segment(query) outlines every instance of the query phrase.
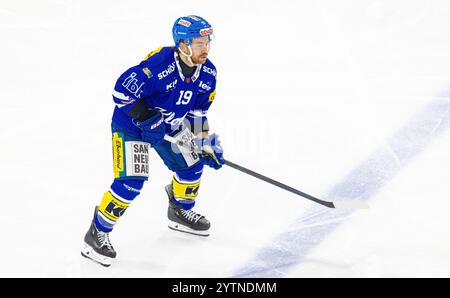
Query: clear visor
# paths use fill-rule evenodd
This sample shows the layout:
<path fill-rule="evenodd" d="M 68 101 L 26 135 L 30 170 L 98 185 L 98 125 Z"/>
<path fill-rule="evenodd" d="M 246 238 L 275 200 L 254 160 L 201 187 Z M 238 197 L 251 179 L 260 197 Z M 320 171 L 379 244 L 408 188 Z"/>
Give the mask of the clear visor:
<path fill-rule="evenodd" d="M 201 49 L 205 49 L 209 50 L 210 48 L 211 41 L 214 40 L 214 35 L 212 34 L 209 35 L 204 37 L 194 38 L 192 40 L 190 45 L 192 49 L 200 50 Z"/>

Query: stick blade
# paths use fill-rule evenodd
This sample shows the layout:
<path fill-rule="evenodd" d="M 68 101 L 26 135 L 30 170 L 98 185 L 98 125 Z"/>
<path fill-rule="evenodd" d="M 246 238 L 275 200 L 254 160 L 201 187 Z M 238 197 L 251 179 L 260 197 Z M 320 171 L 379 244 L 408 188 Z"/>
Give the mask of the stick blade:
<path fill-rule="evenodd" d="M 353 200 L 344 200 L 342 201 L 337 201 L 333 202 L 334 207 L 338 209 L 369 209 L 369 205 L 366 202 Z"/>

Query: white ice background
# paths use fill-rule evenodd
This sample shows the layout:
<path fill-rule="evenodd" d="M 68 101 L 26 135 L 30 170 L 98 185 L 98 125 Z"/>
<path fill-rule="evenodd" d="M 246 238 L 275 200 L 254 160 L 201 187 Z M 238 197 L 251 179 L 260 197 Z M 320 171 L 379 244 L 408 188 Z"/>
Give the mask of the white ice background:
<path fill-rule="evenodd" d="M 0 0 L 0 194 L 1 207 L 0 220 L 0 277 L 230 277 L 234 276 L 323 277 L 435 277 L 450 277 L 450 130 L 450 1 L 424 0 L 212 1 Z M 83 238 L 92 218 L 93 209 L 112 182 L 110 119 L 114 105 L 110 94 L 118 76 L 156 47 L 172 45 L 171 27 L 177 16 L 198 14 L 213 23 L 216 37 L 209 56 L 218 69 L 217 95 L 208 115 L 212 130 L 220 135 L 226 158 L 312 195 L 329 200 L 353 199 L 369 202 L 370 210 L 346 212 L 326 208 L 227 167 L 217 171 L 206 168 L 195 208 L 212 222 L 211 236 L 203 239 L 167 229 L 167 201 L 164 190 L 172 175 L 153 151 L 151 155 L 151 175 L 142 192 L 120 220 L 110 237 L 119 255 L 111 268 L 104 268 L 79 256 Z"/>

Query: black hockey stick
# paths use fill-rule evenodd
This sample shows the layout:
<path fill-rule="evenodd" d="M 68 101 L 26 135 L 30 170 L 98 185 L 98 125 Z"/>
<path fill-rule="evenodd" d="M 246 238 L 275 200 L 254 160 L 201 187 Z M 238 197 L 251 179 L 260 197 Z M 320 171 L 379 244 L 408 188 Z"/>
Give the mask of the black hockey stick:
<path fill-rule="evenodd" d="M 341 209 L 345 208 L 356 209 L 367 209 L 368 205 L 364 202 L 352 200 L 346 200 L 331 202 L 322 200 L 308 194 L 277 181 L 266 176 L 262 175 L 244 167 L 227 160 L 225 160 L 225 165 L 247 174 L 251 176 L 276 186 L 310 200 L 329 208 L 337 208 Z M 193 147 L 180 141 L 178 141 L 174 138 L 166 135 L 164 139 L 170 142 L 178 145 L 187 149 L 195 151 Z"/>
<path fill-rule="evenodd" d="M 254 177 L 276 186 L 295 194 L 296 194 L 310 200 L 327 207 L 332 208 L 342 208 L 361 209 L 365 209 L 369 206 L 363 202 L 357 201 L 338 201 L 334 202 L 326 201 L 322 200 L 308 194 L 277 181 L 263 175 L 255 172 L 242 166 L 236 164 L 225 159 L 225 165 L 229 166 L 235 169 Z"/>

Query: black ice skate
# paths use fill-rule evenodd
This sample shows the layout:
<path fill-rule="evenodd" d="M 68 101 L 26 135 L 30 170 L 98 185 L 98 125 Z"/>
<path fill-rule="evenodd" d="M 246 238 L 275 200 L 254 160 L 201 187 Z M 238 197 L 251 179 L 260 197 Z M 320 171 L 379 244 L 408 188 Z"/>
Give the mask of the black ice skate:
<path fill-rule="evenodd" d="M 106 267 L 108 267 L 111 265 L 111 261 L 116 257 L 116 253 L 113 247 L 110 242 L 109 238 L 109 234 L 98 230 L 95 225 L 93 220 L 89 229 L 84 238 L 85 245 L 81 252 L 82 256 L 91 259 L 96 262 L 97 262 Z M 96 216 L 98 209 L 98 205 L 95 209 L 94 217 Z"/>
<path fill-rule="evenodd" d="M 169 200 L 168 214 L 169 224 L 169 228 L 173 230 L 179 231 L 201 236 L 209 236 L 210 222 L 203 216 L 191 210 L 184 210 L 181 206 L 174 203 L 173 200 L 173 189 L 171 183 L 165 187 Z"/>

